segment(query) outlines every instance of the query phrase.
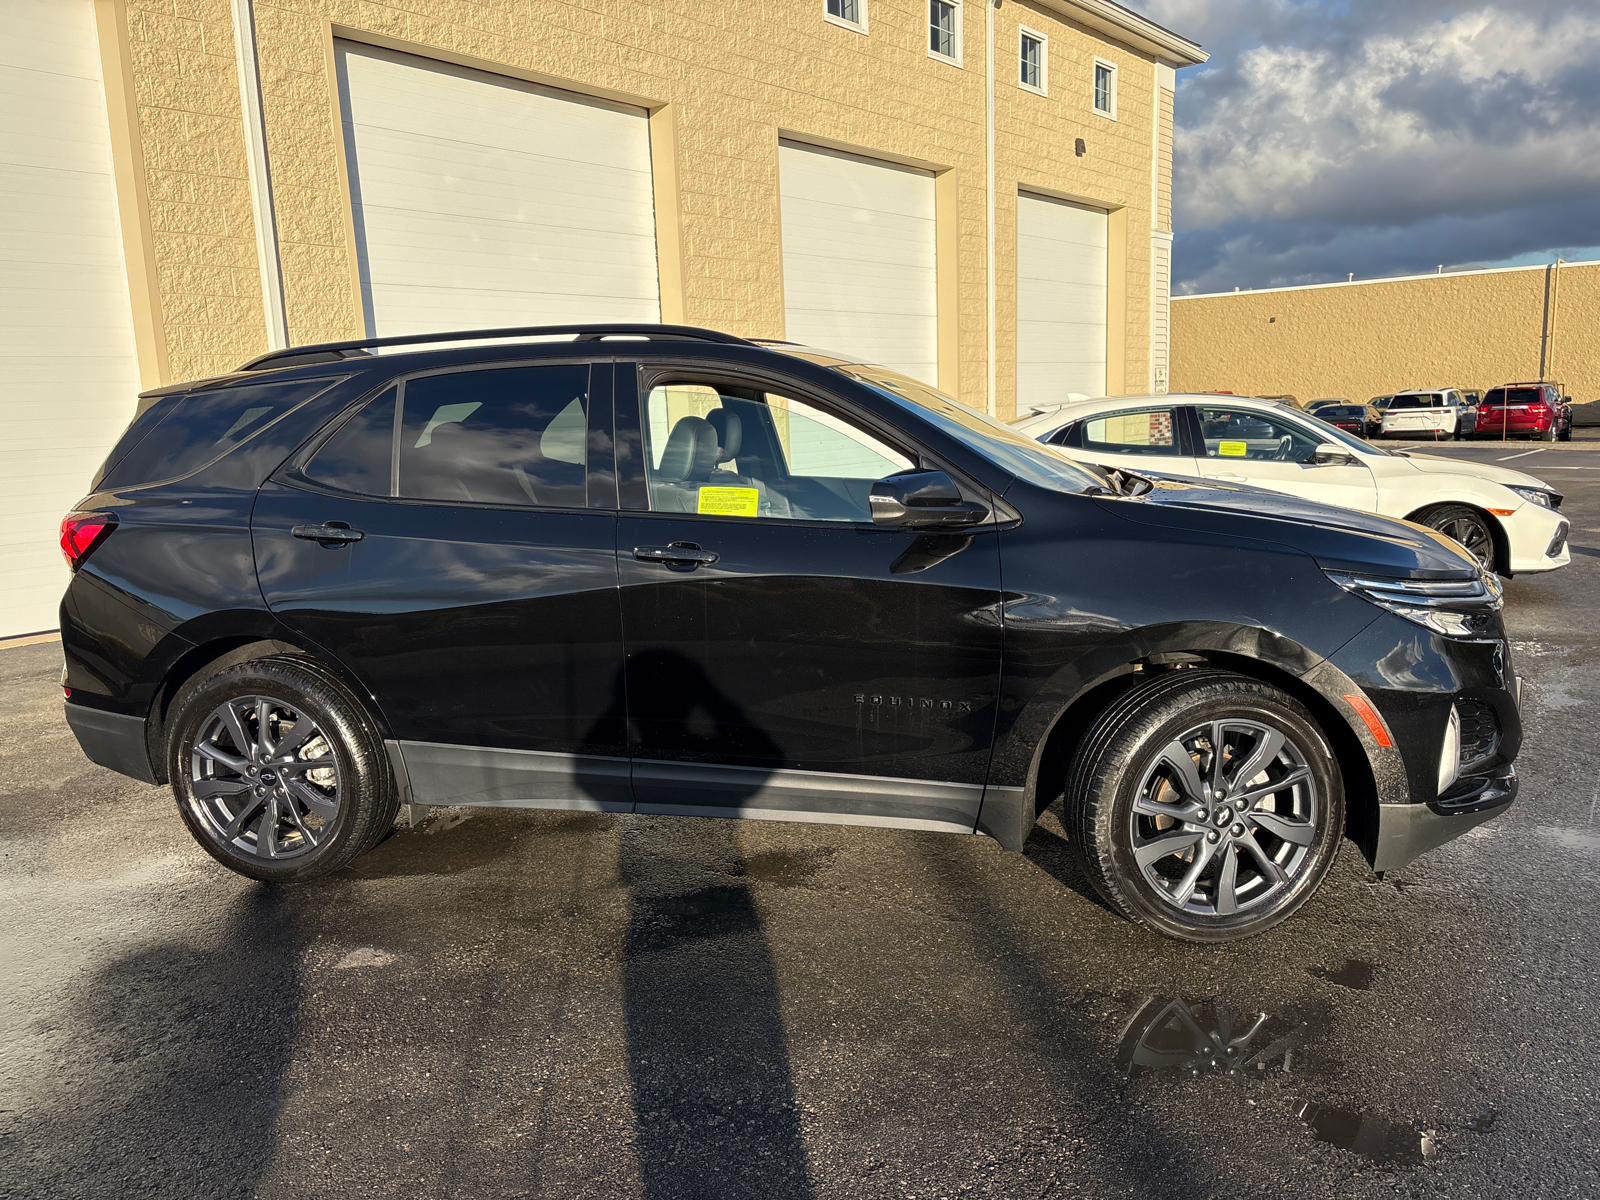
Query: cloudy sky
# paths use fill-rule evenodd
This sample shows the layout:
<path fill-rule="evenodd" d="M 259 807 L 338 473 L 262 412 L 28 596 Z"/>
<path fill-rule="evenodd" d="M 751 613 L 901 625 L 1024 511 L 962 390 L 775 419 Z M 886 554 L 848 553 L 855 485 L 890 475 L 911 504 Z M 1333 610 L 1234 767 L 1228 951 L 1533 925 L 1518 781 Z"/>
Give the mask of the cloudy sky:
<path fill-rule="evenodd" d="M 1176 147 L 1174 291 L 1185 294 L 1425 272 L 1469 265 L 1509 265 L 1600 257 L 1600 0 L 1494 0 L 1490 4 L 1431 0 L 1123 0 L 1162 24 L 1200 42 L 1212 54 L 1209 64 L 1179 73 Z"/>

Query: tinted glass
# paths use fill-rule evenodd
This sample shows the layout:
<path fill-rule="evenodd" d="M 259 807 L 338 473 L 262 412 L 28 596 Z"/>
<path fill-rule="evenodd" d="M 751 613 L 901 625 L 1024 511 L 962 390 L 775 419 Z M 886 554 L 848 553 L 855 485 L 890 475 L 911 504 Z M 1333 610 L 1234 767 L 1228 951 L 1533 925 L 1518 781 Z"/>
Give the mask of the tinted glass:
<path fill-rule="evenodd" d="M 1208 458 L 1234 458 L 1259 461 L 1303 462 L 1322 441 L 1296 425 L 1253 410 L 1241 410 L 1222 407 L 1203 407 L 1198 409 L 1204 434 L 1205 453 Z"/>
<path fill-rule="evenodd" d="M 411 498 L 523 506 L 583 507 L 586 503 L 587 394 L 589 369 L 586 365 L 550 365 L 464 371 L 407 380 L 405 385 L 399 459 L 399 496 Z"/>
<path fill-rule="evenodd" d="M 875 436 L 814 405 L 780 394 L 762 390 L 685 382 L 652 388 L 645 403 L 645 438 L 652 510 L 727 516 L 870 522 L 868 491 L 875 480 L 914 468 L 913 460 Z"/>
<path fill-rule="evenodd" d="M 367 495 L 388 496 L 391 491 L 391 461 L 396 390 L 392 388 L 357 411 L 319 450 L 302 471 L 307 477 L 329 486 Z"/>
<path fill-rule="evenodd" d="M 134 422 L 114 453 L 100 486 L 123 487 L 174 479 L 190 474 L 255 436 L 268 426 L 331 386 L 335 380 L 322 379 L 280 383 L 225 387 L 164 398 Z"/>
<path fill-rule="evenodd" d="M 1175 456 L 1182 453 L 1175 439 L 1175 415 L 1171 408 L 1110 414 L 1085 420 L 1076 428 L 1077 443 L 1083 450 L 1141 456 Z"/>
<path fill-rule="evenodd" d="M 1317 415 L 1325 419 L 1364 419 L 1365 411 L 1362 407 L 1342 406 L 1326 406 L 1318 410 Z"/>
<path fill-rule="evenodd" d="M 1493 389 L 1486 393 L 1482 402 L 1483 407 L 1537 403 L 1543 400 L 1542 388 L 1521 388 Z"/>
<path fill-rule="evenodd" d="M 1429 408 L 1446 406 L 1444 396 L 1437 394 L 1425 394 L 1423 395 L 1396 395 L 1387 407 L 1391 410 Z"/>

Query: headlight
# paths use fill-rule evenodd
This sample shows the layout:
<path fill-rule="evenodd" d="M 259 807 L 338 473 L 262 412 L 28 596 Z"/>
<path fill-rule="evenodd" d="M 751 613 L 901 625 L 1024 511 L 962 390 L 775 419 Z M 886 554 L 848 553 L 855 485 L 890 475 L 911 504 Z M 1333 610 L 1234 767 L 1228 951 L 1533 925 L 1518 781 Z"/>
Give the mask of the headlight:
<path fill-rule="evenodd" d="M 1508 487 L 1511 491 L 1528 501 L 1550 509 L 1558 509 L 1562 499 L 1561 495 L 1550 490 L 1528 487 Z"/>
<path fill-rule="evenodd" d="M 1327 570 L 1327 577 L 1342 588 L 1378 606 L 1447 636 L 1476 637 L 1493 631 L 1494 615 L 1502 605 L 1502 587 L 1497 576 L 1482 572 L 1477 579 L 1441 581 L 1380 578 Z"/>

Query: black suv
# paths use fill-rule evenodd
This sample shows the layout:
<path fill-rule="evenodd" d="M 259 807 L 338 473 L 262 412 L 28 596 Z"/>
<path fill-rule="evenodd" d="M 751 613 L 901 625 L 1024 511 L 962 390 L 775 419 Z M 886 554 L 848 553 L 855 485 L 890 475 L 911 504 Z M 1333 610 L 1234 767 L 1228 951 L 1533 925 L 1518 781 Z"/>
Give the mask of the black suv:
<path fill-rule="evenodd" d="M 1379 871 L 1394 868 L 1504 810 L 1513 800 L 1520 721 L 1496 583 L 1450 540 L 1418 526 L 1257 491 L 1093 470 L 897 372 L 792 346 L 654 325 L 485 331 L 307 347 L 265 355 L 228 376 L 153 391 L 62 532 L 74 576 L 61 607 L 68 719 L 90 759 L 141 780 L 172 783 L 184 821 L 215 859 L 257 880 L 301 879 L 337 869 L 428 805 L 488 805 L 814 821 L 986 835 L 1019 851 L 1042 809 L 1058 799 L 1086 875 L 1116 909 L 1178 939 L 1225 942 L 1275 925 L 1314 892 L 1347 835 Z"/>

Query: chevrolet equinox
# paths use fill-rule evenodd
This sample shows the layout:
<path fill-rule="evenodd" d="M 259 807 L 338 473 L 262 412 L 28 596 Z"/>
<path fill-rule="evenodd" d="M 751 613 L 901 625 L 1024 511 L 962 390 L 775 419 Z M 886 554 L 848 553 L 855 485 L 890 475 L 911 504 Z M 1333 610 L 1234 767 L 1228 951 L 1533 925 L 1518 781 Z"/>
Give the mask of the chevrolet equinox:
<path fill-rule="evenodd" d="M 1497 580 L 1452 542 L 1427 528 L 1251 489 L 1087 467 L 897 371 L 807 349 L 683 327 L 640 325 L 479 331 L 299 347 L 258 357 L 230 375 L 153 390 L 61 532 L 73 576 L 61 608 L 67 718 L 90 759 L 137 779 L 169 784 L 197 842 L 227 868 L 262 881 L 300 880 L 336 870 L 431 805 L 472 805 L 775 819 L 986 835 L 1018 852 L 1043 809 L 1056 801 L 1085 875 L 1113 908 L 1173 938 L 1227 942 L 1276 925 L 1314 893 L 1347 837 L 1379 872 L 1400 867 L 1512 804 L 1521 727 Z"/>

